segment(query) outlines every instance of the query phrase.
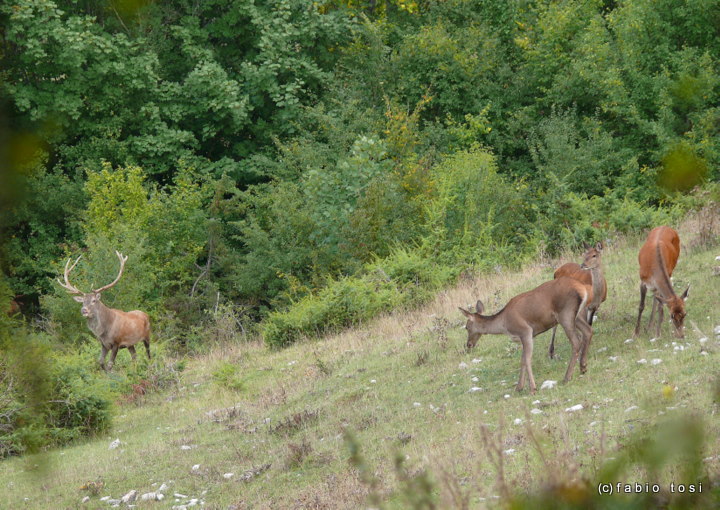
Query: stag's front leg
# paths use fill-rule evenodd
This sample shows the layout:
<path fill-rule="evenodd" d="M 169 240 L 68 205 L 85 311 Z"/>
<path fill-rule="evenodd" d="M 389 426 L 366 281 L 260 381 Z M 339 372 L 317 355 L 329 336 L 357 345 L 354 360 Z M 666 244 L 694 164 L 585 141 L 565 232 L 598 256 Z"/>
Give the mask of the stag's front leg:
<path fill-rule="evenodd" d="M 105 364 L 105 358 L 108 352 L 108 351 L 107 347 L 103 344 L 101 344 L 102 351 L 100 356 L 98 360 L 100 366 L 103 370 L 107 370 Z"/>
<path fill-rule="evenodd" d="M 132 361 L 134 362 L 136 359 L 136 351 L 134 346 L 128 346 L 127 348 L 129 353 L 130 353 Z"/>
<path fill-rule="evenodd" d="M 118 350 L 118 345 L 113 345 L 110 360 L 108 364 L 108 371 L 112 370 Z"/>

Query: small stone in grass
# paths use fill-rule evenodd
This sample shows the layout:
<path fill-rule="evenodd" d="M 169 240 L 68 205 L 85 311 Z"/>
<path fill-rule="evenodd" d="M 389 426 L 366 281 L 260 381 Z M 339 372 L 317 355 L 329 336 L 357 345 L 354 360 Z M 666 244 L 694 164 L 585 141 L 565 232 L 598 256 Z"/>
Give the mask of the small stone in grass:
<path fill-rule="evenodd" d="M 662 363 L 662 359 L 656 358 L 657 359 L 652 359 L 650 363 L 653 365 L 657 365 L 661 363 Z"/>
<path fill-rule="evenodd" d="M 223 478 L 230 480 L 234 475 L 234 473 L 225 473 L 224 475 L 223 473 Z"/>
<path fill-rule="evenodd" d="M 547 380 L 542 383 L 540 390 L 547 389 L 551 389 L 556 387 L 557 385 L 557 381 Z"/>
<path fill-rule="evenodd" d="M 543 412 L 540 409 L 534 408 L 529 412 L 532 414 L 540 414 Z"/>
<path fill-rule="evenodd" d="M 626 413 L 629 412 L 639 409 L 639 407 L 635 405 L 628 407 L 625 411 Z"/>
<path fill-rule="evenodd" d="M 522 419 L 518 418 L 517 417 L 514 421 L 515 426 L 516 425 L 518 425 L 522 424 Z"/>
<path fill-rule="evenodd" d="M 576 405 L 575 405 L 565 409 L 566 412 L 574 412 L 579 411 L 583 409 L 583 405 L 582 404 L 578 404 Z"/>
<path fill-rule="evenodd" d="M 643 358 L 643 359 L 638 360 L 637 363 L 640 364 L 646 364 L 647 362 L 647 360 Z"/>

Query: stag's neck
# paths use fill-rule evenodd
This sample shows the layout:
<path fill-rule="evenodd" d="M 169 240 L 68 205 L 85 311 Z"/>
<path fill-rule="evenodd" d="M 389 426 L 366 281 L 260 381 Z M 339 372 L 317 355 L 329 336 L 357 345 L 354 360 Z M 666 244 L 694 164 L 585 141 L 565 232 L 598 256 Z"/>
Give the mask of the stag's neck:
<path fill-rule="evenodd" d="M 88 326 L 95 335 L 100 338 L 111 328 L 114 320 L 114 315 L 111 309 L 102 303 L 99 303 L 95 314 L 88 317 Z"/>

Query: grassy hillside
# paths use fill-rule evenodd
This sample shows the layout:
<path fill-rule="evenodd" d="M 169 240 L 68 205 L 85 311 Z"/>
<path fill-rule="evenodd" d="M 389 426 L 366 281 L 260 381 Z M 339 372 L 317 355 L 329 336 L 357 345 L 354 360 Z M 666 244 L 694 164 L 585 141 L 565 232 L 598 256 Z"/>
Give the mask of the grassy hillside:
<path fill-rule="evenodd" d="M 169 508 L 196 499 L 208 508 L 353 508 L 379 501 L 388 507 L 493 507 L 509 492 L 522 492 L 564 487 L 555 497 L 578 501 L 595 494 L 602 465 L 622 457 L 636 437 L 656 437 L 674 417 L 689 416 L 702 432 L 698 470 L 686 470 L 696 459 L 671 456 L 664 467 L 659 459 L 656 476 L 643 469 L 643 448 L 636 448 L 638 464 L 620 472 L 618 482 L 660 482 L 664 490 L 687 475 L 704 482 L 704 495 L 712 497 L 709 479 L 719 481 L 720 455 L 717 393 L 720 340 L 712 331 L 720 324 L 720 278 L 711 275 L 718 249 L 693 248 L 694 224 L 688 221 L 680 231 L 684 246 L 674 279 L 676 290 L 691 284 L 685 341 L 677 342 L 665 323 L 662 338 L 652 342 L 648 333 L 628 343 L 636 319 L 639 283 L 636 259 L 640 239 L 621 240 L 608 244 L 603 260 L 610 293 L 600 310 L 587 374 L 533 395 L 513 390 L 520 370 L 520 348 L 503 336 L 482 336 L 473 352 L 464 352 L 464 321 L 456 308 L 482 299 L 489 313 L 499 310 L 509 298 L 550 278 L 556 261 L 526 268 L 522 273 L 492 275 L 469 281 L 439 294 L 432 303 L 418 310 L 393 313 L 362 328 L 273 352 L 258 343 L 222 345 L 205 357 L 189 359 L 178 385 L 168 392 L 139 397 L 137 402 L 121 404 L 110 434 L 67 448 L 0 462 L 0 480 L 5 508 L 108 508 L 102 497 L 120 498 L 133 489 L 143 495 L 165 485 L 163 501 L 137 502 L 138 508 Z M 567 364 L 570 343 L 559 332 L 557 360 L 547 359 L 548 333 L 536 338 L 533 368 L 538 385 L 547 380 L 561 381 Z M 598 500 L 614 507 L 624 496 L 611 495 Z M 682 431 L 668 442 L 668 456 L 681 441 Z M 115 369 L 121 372 L 131 361 L 123 352 Z M 423 486 L 433 493 L 426 502 Z M 120 447 L 108 449 L 117 437 Z M 566 410 L 580 404 L 581 411 Z"/>

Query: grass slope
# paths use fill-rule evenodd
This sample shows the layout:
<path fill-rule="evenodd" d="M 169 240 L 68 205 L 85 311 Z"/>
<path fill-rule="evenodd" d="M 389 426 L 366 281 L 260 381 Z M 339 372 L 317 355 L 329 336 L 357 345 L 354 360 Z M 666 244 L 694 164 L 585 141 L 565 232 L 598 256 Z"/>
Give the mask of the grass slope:
<path fill-rule="evenodd" d="M 692 283 L 685 341 L 676 345 L 665 323 L 662 338 L 651 343 L 648 333 L 627 344 L 636 318 L 639 286 L 636 257 L 639 239 L 607 246 L 603 261 L 609 286 L 608 300 L 600 310 L 586 376 L 576 371 L 572 382 L 533 394 L 514 392 L 520 365 L 519 347 L 504 336 L 483 336 L 473 352 L 464 352 L 465 330 L 457 307 L 483 299 L 489 313 L 499 310 L 509 298 L 552 277 L 552 265 L 537 265 L 522 272 L 481 277 L 444 292 L 422 309 L 391 314 L 361 328 L 271 353 L 258 343 L 219 346 L 211 354 L 189 360 L 180 385 L 170 392 L 147 396 L 140 405 L 120 405 L 111 434 L 69 447 L 0 463 L 1 508 L 107 508 L 101 497 L 119 498 L 134 488 L 141 494 L 167 484 L 164 501 L 137 502 L 138 508 L 169 508 L 197 498 L 208 508 L 356 508 L 366 503 L 369 492 L 377 493 L 389 509 L 418 505 L 420 474 L 425 469 L 440 507 L 492 507 L 507 487 L 521 492 L 553 483 L 594 477 L 599 466 L 635 433 L 675 414 L 688 413 L 705 425 L 704 469 L 716 480 L 720 466 L 718 406 L 713 397 L 720 345 L 712 330 L 720 323 L 719 278 L 711 276 L 716 250 L 683 249 L 675 276 L 676 290 Z M 533 367 L 538 386 L 545 380 L 562 381 L 569 353 L 569 341 L 559 332 L 557 360 L 547 359 L 548 332 L 536 339 Z M 345 431 L 350 431 L 365 458 L 359 469 L 351 465 Z M 89 481 L 103 484 L 85 505 L 79 502 L 92 492 L 80 488 Z M 685 247 L 691 245 L 692 223 L 679 231 Z M 500 480 L 495 452 L 502 452 L 504 477 Z M 642 472 L 627 482 L 651 481 Z M 122 442 L 118 449 L 107 448 L 115 437 Z M 395 458 L 404 459 L 402 470 L 395 469 Z M 130 362 L 121 356 L 116 371 Z M 700 337 L 709 337 L 702 355 Z M 674 475 L 672 468 L 664 480 L 669 483 Z M 565 411 L 580 403 L 581 411 Z"/>

